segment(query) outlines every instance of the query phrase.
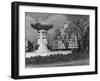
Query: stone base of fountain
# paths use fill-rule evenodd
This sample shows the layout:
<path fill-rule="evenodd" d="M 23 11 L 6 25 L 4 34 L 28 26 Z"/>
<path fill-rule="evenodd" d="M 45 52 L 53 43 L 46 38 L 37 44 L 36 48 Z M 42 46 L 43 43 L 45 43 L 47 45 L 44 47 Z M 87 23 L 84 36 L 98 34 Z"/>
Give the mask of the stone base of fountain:
<path fill-rule="evenodd" d="M 35 53 L 41 53 L 50 52 L 46 45 L 45 44 L 44 45 L 42 41 L 42 45 L 41 43 L 38 49 L 38 50 L 35 51 Z"/>

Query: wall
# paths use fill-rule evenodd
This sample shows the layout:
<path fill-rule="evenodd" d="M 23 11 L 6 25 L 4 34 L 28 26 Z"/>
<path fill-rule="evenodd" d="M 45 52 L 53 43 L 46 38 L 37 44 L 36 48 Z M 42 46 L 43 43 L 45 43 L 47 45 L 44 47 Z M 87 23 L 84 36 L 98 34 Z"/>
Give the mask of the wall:
<path fill-rule="evenodd" d="M 10 68 L 11 62 L 10 64 L 11 60 L 11 5 L 10 5 L 12 1 L 15 1 L 13 0 L 1 0 L 0 3 L 0 11 L 1 9 L 0 14 L 0 39 L 1 37 L 0 42 L 0 81 L 12 81 L 14 80 L 10 78 L 10 70 L 11 66 Z M 98 11 L 99 9 L 100 10 L 100 4 L 100 0 L 20 0 L 23 1 L 37 2 L 52 3 L 65 4 L 84 5 L 97 6 L 99 7 Z M 62 81 L 95 81 L 93 80 L 98 81 L 100 80 L 100 74 L 97 75 L 91 75 L 75 76 L 59 77 L 48 78 L 34 79 L 34 81 L 48 81 L 46 80 L 51 81 L 51 80 L 54 81 L 59 81 L 57 80 Z M 33 81 L 33 79 L 26 79 L 26 81 Z M 97 21 L 100 21 L 100 16 L 100 15 L 99 16 L 98 15 L 99 20 Z M 99 64 L 98 68 L 100 67 L 100 63 L 99 62 Z M 98 40 L 99 42 L 100 40 L 100 36 Z M 98 55 L 98 59 L 100 56 L 100 55 Z M 97 29 L 100 31 L 100 28 Z M 100 41 L 99 44 L 97 45 L 100 45 Z M 100 11 L 99 12 L 99 14 L 100 14 L 100 12 Z M 98 28 L 100 25 L 100 23 L 99 25 Z M 99 47 L 100 49 L 100 46 L 98 46 Z M 100 62 L 100 60 L 100 58 L 99 61 Z M 100 32 L 99 33 L 100 35 Z"/>

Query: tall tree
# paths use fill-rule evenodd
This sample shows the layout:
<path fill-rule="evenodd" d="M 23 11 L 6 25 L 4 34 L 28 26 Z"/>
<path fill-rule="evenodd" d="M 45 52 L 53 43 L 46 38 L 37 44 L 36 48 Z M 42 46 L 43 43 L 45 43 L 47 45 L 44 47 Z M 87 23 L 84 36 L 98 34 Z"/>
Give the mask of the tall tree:
<path fill-rule="evenodd" d="M 75 32 L 77 36 L 78 42 L 79 45 L 82 52 L 84 51 L 83 43 L 84 39 L 84 33 L 85 35 L 87 28 L 88 30 L 89 24 L 89 16 L 87 15 L 68 15 L 67 19 L 71 22 L 69 24 L 70 28 L 69 26 L 70 29 L 68 29 L 72 32 Z"/>
<path fill-rule="evenodd" d="M 59 36 L 59 38 L 63 43 L 66 49 L 68 49 L 69 41 L 71 36 L 71 32 L 67 31 L 64 29 L 64 33 L 63 36 L 60 30 L 60 29 L 61 28 L 55 30 L 56 33 L 55 38 L 57 41 Z M 66 27 L 66 29 L 67 29 L 67 28 Z"/>

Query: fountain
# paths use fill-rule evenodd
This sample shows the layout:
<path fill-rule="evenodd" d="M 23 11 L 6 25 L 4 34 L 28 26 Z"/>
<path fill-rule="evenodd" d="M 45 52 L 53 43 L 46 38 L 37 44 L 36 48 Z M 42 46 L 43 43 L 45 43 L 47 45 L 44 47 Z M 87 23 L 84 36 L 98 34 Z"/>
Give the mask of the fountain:
<path fill-rule="evenodd" d="M 48 34 L 47 36 L 47 31 L 52 28 L 53 28 L 53 25 L 49 25 L 38 23 L 34 24 L 31 24 L 32 28 L 36 29 L 38 32 L 38 41 L 37 42 L 39 46 L 37 50 L 34 52 L 30 52 L 26 54 L 26 57 L 30 58 L 28 57 L 41 56 L 47 56 L 51 55 L 64 54 L 70 54 L 73 52 L 71 51 L 67 51 L 69 50 L 63 51 L 49 51 L 49 49 L 47 47 L 48 42 L 47 39 Z"/>
<path fill-rule="evenodd" d="M 53 28 L 53 25 L 46 25 L 38 23 L 34 24 L 35 25 L 31 24 L 32 28 L 36 29 L 38 32 L 38 42 L 37 40 L 39 47 L 37 51 L 36 49 L 36 53 L 45 53 L 49 52 L 48 48 L 47 47 L 48 42 L 47 41 L 47 31 L 52 28 Z"/>

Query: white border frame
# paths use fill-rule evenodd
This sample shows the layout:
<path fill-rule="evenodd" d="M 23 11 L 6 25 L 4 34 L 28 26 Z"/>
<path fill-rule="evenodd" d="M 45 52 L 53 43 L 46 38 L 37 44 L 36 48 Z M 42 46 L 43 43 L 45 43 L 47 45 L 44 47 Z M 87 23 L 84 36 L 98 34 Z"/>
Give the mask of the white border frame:
<path fill-rule="evenodd" d="M 78 9 L 66 8 L 59 8 L 49 7 L 33 6 L 21 6 L 23 5 L 19 6 L 19 75 L 21 76 L 25 75 L 23 76 L 28 75 L 33 75 L 48 74 L 67 73 L 83 72 L 88 72 L 95 71 L 95 10 Z M 49 13 L 53 13 L 68 14 L 78 14 L 82 15 L 80 14 L 84 15 L 82 14 L 86 15 L 90 15 L 90 65 L 86 66 L 76 66 L 72 67 L 74 66 L 62 67 L 50 67 L 46 68 L 48 67 L 40 68 L 34 68 L 30 69 L 29 67 L 29 69 L 27 68 L 26 70 L 25 65 L 25 12 L 34 12 Z"/>

